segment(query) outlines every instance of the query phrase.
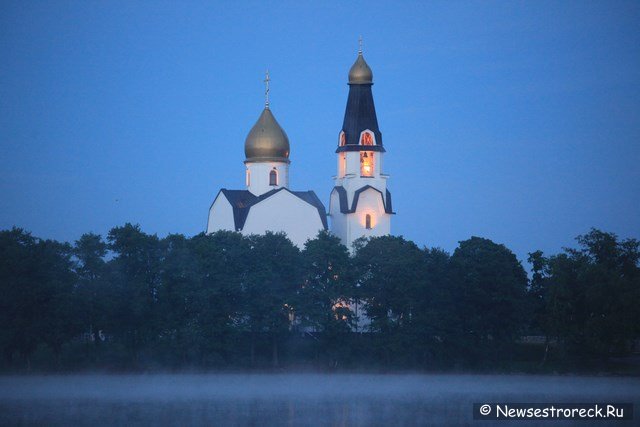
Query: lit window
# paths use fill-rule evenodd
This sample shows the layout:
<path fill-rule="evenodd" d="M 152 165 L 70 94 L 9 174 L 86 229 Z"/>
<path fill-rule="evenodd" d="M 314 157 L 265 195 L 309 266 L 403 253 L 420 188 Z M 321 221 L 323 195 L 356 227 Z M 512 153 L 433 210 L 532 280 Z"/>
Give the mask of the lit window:
<path fill-rule="evenodd" d="M 274 167 L 274 169 L 270 171 L 269 178 L 269 185 L 272 186 L 276 186 L 278 185 L 278 181 L 277 172 Z"/>
<path fill-rule="evenodd" d="M 366 214 L 365 219 L 365 225 L 366 229 L 372 229 L 371 220 L 371 216 L 370 214 Z"/>
<path fill-rule="evenodd" d="M 368 132 L 364 132 L 361 137 L 360 145 L 374 145 L 373 138 L 372 134 Z"/>
<path fill-rule="evenodd" d="M 366 177 L 372 177 L 374 172 L 374 153 L 365 151 L 360 153 L 360 160 L 361 168 L 360 175 Z"/>

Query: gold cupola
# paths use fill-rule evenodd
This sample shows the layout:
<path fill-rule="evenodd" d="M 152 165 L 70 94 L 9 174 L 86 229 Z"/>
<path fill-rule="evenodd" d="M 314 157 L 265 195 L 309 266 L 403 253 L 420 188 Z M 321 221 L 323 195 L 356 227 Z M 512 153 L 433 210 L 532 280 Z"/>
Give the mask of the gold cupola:
<path fill-rule="evenodd" d="M 255 125 L 251 129 L 245 141 L 245 150 L 246 162 L 276 161 L 281 162 L 289 162 L 290 147 L 288 137 L 276 120 L 270 109 L 266 106 Z"/>
<path fill-rule="evenodd" d="M 361 49 L 355 62 L 351 68 L 349 72 L 349 84 L 373 84 L 373 74 L 371 69 L 363 58 Z"/>
<path fill-rule="evenodd" d="M 272 161 L 289 163 L 290 146 L 288 138 L 285 132 L 276 120 L 269 106 L 269 82 L 270 80 L 268 70 L 265 81 L 266 85 L 265 98 L 265 107 L 257 121 L 250 131 L 245 141 L 245 162 L 267 162 Z"/>

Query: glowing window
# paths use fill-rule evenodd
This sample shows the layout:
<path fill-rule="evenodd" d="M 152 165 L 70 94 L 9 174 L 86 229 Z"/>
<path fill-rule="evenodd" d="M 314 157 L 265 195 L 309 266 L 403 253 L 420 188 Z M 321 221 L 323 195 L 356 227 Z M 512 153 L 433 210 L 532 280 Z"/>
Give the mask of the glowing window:
<path fill-rule="evenodd" d="M 365 219 L 365 225 L 366 229 L 372 229 L 371 216 L 370 214 L 366 214 Z"/>
<path fill-rule="evenodd" d="M 278 184 L 278 179 L 277 172 L 274 167 L 274 169 L 270 171 L 269 178 L 269 185 L 272 186 L 277 186 Z"/>
<path fill-rule="evenodd" d="M 364 151 L 360 153 L 360 163 L 361 169 L 360 174 L 364 177 L 372 177 L 374 174 L 374 154 L 375 153 L 371 152 Z"/>
<path fill-rule="evenodd" d="M 373 135 L 372 134 L 368 132 L 364 132 L 361 137 L 360 145 L 374 145 L 373 139 Z"/>

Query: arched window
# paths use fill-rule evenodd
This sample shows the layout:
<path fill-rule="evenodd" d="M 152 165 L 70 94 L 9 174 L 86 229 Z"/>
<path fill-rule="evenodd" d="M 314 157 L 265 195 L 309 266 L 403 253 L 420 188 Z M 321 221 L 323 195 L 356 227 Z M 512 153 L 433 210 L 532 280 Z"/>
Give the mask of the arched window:
<path fill-rule="evenodd" d="M 374 145 L 373 135 L 369 132 L 366 131 L 362 133 L 360 143 L 362 145 Z"/>
<path fill-rule="evenodd" d="M 339 146 L 344 146 L 346 143 L 346 137 L 344 132 L 341 132 L 339 138 Z"/>
<path fill-rule="evenodd" d="M 362 151 L 364 152 L 360 152 L 360 168 L 361 166 L 360 175 L 363 177 L 374 177 L 374 152 Z"/>
<path fill-rule="evenodd" d="M 269 178 L 269 185 L 272 186 L 277 186 L 278 184 L 278 178 L 276 169 L 274 167 L 274 169 L 270 171 Z"/>
<path fill-rule="evenodd" d="M 372 229 L 371 219 L 371 215 L 370 214 L 366 214 L 365 219 L 365 225 L 366 229 Z"/>
<path fill-rule="evenodd" d="M 250 170 L 247 169 L 246 174 L 246 186 L 249 187 L 250 185 Z"/>

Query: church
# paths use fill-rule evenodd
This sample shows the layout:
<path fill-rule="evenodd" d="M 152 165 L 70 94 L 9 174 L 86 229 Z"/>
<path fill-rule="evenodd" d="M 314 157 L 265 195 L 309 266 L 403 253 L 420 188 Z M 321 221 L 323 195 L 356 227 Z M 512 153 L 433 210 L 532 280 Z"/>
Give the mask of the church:
<path fill-rule="evenodd" d="M 259 118 L 249 132 L 244 144 L 245 158 L 245 190 L 220 189 L 210 206 L 207 233 L 223 230 L 238 231 L 244 235 L 262 234 L 268 231 L 285 233 L 296 246 L 303 249 L 305 241 L 315 238 L 320 230 L 331 230 L 351 251 L 353 242 L 359 238 L 390 235 L 390 224 L 393 213 L 391 195 L 386 184 L 389 176 L 383 173 L 383 156 L 385 152 L 379 128 L 372 94 L 373 72 L 365 61 L 360 47 L 356 60 L 348 74 L 349 91 L 343 124 L 338 136 L 337 154 L 337 173 L 334 177 L 334 186 L 331 192 L 328 215 L 323 204 L 313 191 L 293 191 L 289 189 L 290 143 L 285 132 L 276 120 L 270 108 L 268 95 L 269 75 L 265 81 L 267 85 L 265 106 Z"/>

